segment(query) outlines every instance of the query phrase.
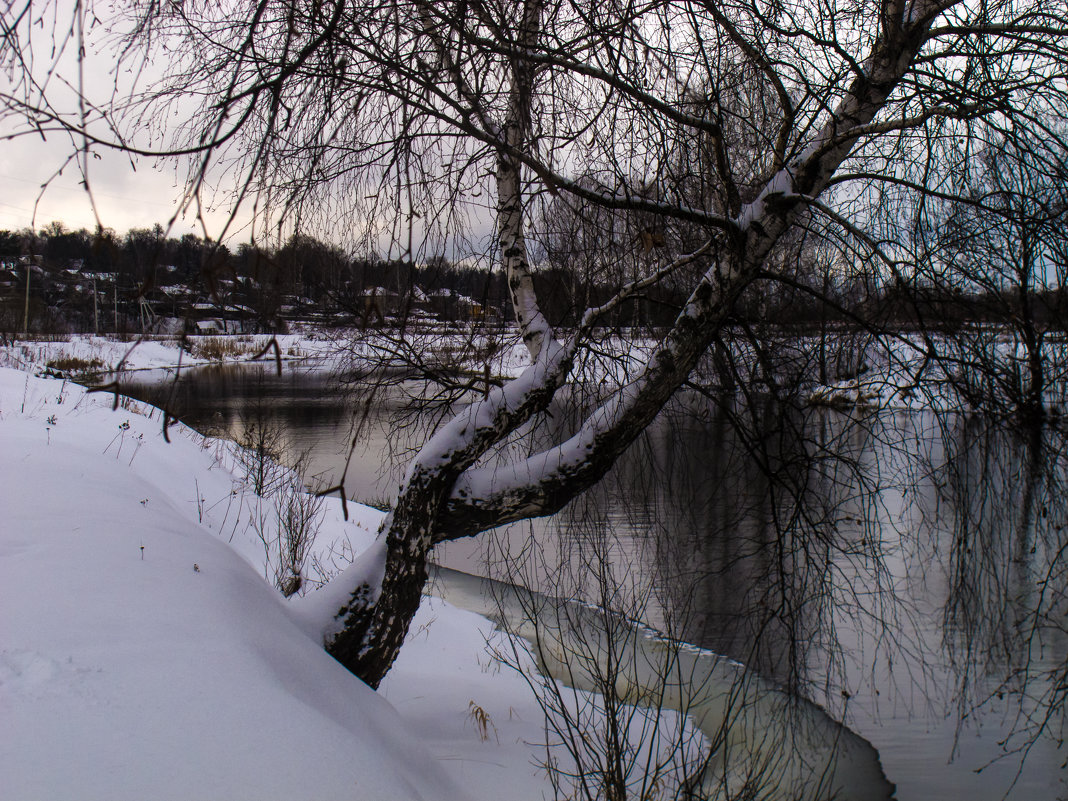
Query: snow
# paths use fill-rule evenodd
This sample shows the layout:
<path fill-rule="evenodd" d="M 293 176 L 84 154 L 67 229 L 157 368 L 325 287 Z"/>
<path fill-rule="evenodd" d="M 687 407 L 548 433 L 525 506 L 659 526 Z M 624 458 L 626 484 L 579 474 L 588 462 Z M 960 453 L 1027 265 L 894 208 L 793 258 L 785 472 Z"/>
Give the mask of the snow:
<path fill-rule="evenodd" d="M 544 716 L 522 674 L 502 668 L 491 652 L 502 636 L 487 619 L 426 597 L 399 658 L 377 695 L 338 665 L 323 649 L 323 625 L 361 576 L 377 586 L 383 548 L 374 538 L 383 513 L 353 503 L 346 522 L 338 498 L 324 498 L 306 587 L 326 586 L 286 602 L 271 585 L 272 500 L 257 497 L 242 479 L 241 454 L 232 443 L 207 439 L 177 424 L 170 429 L 170 445 L 162 437 L 160 411 L 126 400 L 113 412 L 111 395 L 87 393 L 77 385 L 0 366 L 0 479 L 4 517 L 0 532 L 0 644 L 0 786 L 10 799 L 176 798 L 535 799 L 554 795 L 541 762 L 547 758 Z M 38 371 L 54 354 L 90 353 L 113 365 L 130 346 L 84 338 L 0 350 L 7 363 Z M 133 367 L 177 363 L 174 343 L 142 343 L 127 361 Z M 465 422 L 486 425 L 496 410 L 515 404 L 509 390 L 494 390 Z M 630 364 L 579 365 L 576 376 L 629 374 Z M 542 379 L 557 357 L 547 352 L 516 386 Z M 295 338 L 281 347 L 303 353 L 315 341 Z M 453 432 L 440 443 L 444 452 L 458 445 Z M 483 475 L 500 491 L 507 477 Z M 524 371 L 517 358 L 501 368 Z M 328 580 L 342 570 L 350 571 L 341 583 Z"/>
<path fill-rule="evenodd" d="M 224 342 L 232 345 L 234 352 L 227 361 L 247 360 L 268 346 L 271 335 L 190 336 L 185 339 L 189 349 L 183 350 L 177 337 L 147 337 L 143 339 L 132 338 L 126 341 L 104 336 L 83 334 L 49 340 L 20 341 L 0 348 L 0 366 L 40 372 L 50 361 L 73 357 L 88 362 L 95 360 L 100 366 L 94 369 L 105 370 L 117 369 L 120 364 L 127 370 L 166 368 L 210 363 L 212 359 L 194 355 L 197 346 L 209 341 Z M 277 335 L 282 359 L 320 358 L 328 351 L 332 341 L 300 334 Z M 273 358 L 272 351 L 266 358 Z"/>
<path fill-rule="evenodd" d="M 917 335 L 877 338 L 865 343 L 850 343 L 847 334 L 841 341 L 832 333 L 828 352 L 838 349 L 853 353 L 853 360 L 863 367 L 860 374 L 824 385 L 813 386 L 807 397 L 808 403 L 842 409 L 890 409 L 900 411 L 933 410 L 947 412 L 967 412 L 973 407 L 960 389 L 968 385 L 993 408 L 1012 408 L 1015 399 L 1004 391 L 1004 381 L 993 379 L 982 364 L 995 365 L 1008 377 L 1018 370 L 1026 376 L 1027 353 L 1011 333 L 992 326 L 975 326 L 954 338 L 936 334 L 923 338 Z M 1056 414 L 1063 413 L 1068 395 L 1065 366 L 1068 362 L 1068 349 L 1065 342 L 1048 337 L 1042 347 L 1047 383 L 1043 396 L 1047 409 Z M 806 345 L 811 353 L 817 352 L 818 344 L 813 337 Z"/>
<path fill-rule="evenodd" d="M 376 540 L 360 553 L 356 559 L 339 573 L 337 580 L 331 581 L 317 591 L 294 601 L 292 611 L 308 635 L 317 642 L 327 642 L 342 631 L 344 620 L 336 617 L 337 611 L 349 604 L 353 588 L 366 585 L 371 592 L 367 597 L 368 603 L 377 600 L 377 590 L 381 588 L 385 573 L 386 549 L 384 540 Z"/>
<path fill-rule="evenodd" d="M 486 619 L 427 598 L 395 667 L 377 695 L 338 665 L 306 629 L 299 608 L 316 595 L 288 603 L 264 578 L 264 548 L 249 521 L 255 507 L 233 460 L 233 448 L 175 425 L 164 443 L 158 411 L 128 402 L 112 413 L 110 396 L 88 395 L 76 385 L 0 367 L 0 466 L 4 519 L 0 534 L 0 710 L 0 783 L 5 799 L 279 799 L 283 798 L 366 799 L 539 798 L 553 794 L 544 773 L 535 765 L 544 755 L 543 718 L 521 676 L 500 669 L 486 650 L 486 639 L 498 636 Z M 381 513 L 349 504 L 354 519 L 344 523 L 337 499 L 326 499 L 317 553 L 367 549 Z M 472 715 L 482 709 L 492 724 L 484 740 Z"/>
<path fill-rule="evenodd" d="M 72 358 L 99 363 L 93 370 L 108 371 L 122 365 L 124 370 L 144 370 L 201 365 L 220 361 L 194 355 L 200 345 L 211 341 L 233 349 L 221 361 L 246 361 L 266 347 L 272 338 L 268 335 L 187 336 L 188 350 L 181 349 L 177 337 L 159 337 L 125 341 L 106 336 L 78 334 L 50 340 L 20 341 L 0 347 L 0 366 L 40 373 L 47 372 L 49 362 Z M 432 363 L 436 351 L 444 353 L 450 369 L 461 369 L 480 374 L 486 365 L 485 353 L 489 344 L 494 346 L 489 361 L 492 375 L 516 379 L 532 365 L 529 354 L 517 332 L 477 332 L 461 327 L 455 330 L 407 330 L 405 337 L 412 352 L 421 354 Z M 277 336 L 282 360 L 299 360 L 326 369 L 352 367 L 363 370 L 369 365 L 404 363 L 397 355 L 396 332 L 357 329 L 326 331 L 309 329 Z M 639 339 L 624 339 L 595 330 L 595 336 L 603 340 L 593 352 L 583 351 L 572 380 L 591 385 L 624 382 L 640 370 L 655 342 Z M 273 360 L 273 349 L 261 358 Z M 456 362 L 457 354 L 466 354 Z"/>

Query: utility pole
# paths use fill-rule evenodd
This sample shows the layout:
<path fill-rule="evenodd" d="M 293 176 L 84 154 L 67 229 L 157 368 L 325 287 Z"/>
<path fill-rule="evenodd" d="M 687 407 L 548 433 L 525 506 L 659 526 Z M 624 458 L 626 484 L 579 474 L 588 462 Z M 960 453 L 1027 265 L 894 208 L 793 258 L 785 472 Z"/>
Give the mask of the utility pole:
<path fill-rule="evenodd" d="M 95 335 L 99 335 L 99 319 L 98 308 L 97 285 L 96 277 L 93 281 L 94 318 L 94 331 Z"/>
<path fill-rule="evenodd" d="M 26 267 L 26 281 L 23 330 L 23 339 L 28 339 L 28 321 L 30 294 L 30 280 L 32 263 L 27 262 Z"/>

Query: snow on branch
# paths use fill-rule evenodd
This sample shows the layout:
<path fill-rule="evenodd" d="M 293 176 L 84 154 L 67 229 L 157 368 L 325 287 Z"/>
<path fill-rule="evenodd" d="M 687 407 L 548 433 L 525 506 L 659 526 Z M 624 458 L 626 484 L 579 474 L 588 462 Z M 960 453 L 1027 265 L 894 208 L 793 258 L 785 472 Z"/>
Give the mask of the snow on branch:
<path fill-rule="evenodd" d="M 519 519 L 551 513 L 604 475 L 617 457 L 651 421 L 671 395 L 684 382 L 710 342 L 729 307 L 726 296 L 730 291 L 729 283 L 714 279 L 738 275 L 736 270 L 722 270 L 717 264 L 709 268 L 668 334 L 650 356 L 640 374 L 589 415 L 577 433 L 563 443 L 509 465 L 468 469 L 456 480 L 445 511 L 446 524 L 439 527 L 438 535 L 441 539 L 468 536 L 489 527 Z"/>

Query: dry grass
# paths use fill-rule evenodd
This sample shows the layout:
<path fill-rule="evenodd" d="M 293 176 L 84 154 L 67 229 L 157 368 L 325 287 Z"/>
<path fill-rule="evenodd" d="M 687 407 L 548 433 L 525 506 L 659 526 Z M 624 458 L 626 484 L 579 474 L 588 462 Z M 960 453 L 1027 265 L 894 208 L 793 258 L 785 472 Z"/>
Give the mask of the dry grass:
<path fill-rule="evenodd" d="M 106 367 L 101 359 L 95 357 L 87 359 L 75 356 L 67 355 L 46 361 L 46 367 L 51 370 L 66 374 L 89 373 L 96 372 Z"/>
<path fill-rule="evenodd" d="M 488 741 L 491 731 L 499 744 L 499 740 L 497 730 L 488 713 L 472 699 L 469 703 L 468 719 L 472 722 L 481 741 L 484 742 Z"/>
<path fill-rule="evenodd" d="M 230 337 L 221 336 L 196 339 L 190 339 L 188 345 L 188 351 L 192 356 L 213 361 L 221 361 L 251 356 L 260 349 L 257 344 L 246 337 Z"/>

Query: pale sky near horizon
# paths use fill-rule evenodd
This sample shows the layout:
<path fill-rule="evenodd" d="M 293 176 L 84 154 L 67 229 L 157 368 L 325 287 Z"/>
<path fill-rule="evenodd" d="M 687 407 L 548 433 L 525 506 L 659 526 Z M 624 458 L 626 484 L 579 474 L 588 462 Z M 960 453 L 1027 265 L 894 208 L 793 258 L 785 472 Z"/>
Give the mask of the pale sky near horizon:
<path fill-rule="evenodd" d="M 81 184 L 82 176 L 75 162 L 65 163 L 79 145 L 63 132 L 48 132 L 46 141 L 35 131 L 5 139 L 27 123 L 20 116 L 11 114 L 0 121 L 0 230 L 42 229 L 55 219 L 71 230 L 94 230 L 98 223 L 121 234 L 132 228 L 148 228 L 157 223 L 167 226 L 181 197 L 188 165 L 177 160 L 135 158 L 101 146 L 93 146 L 88 172 L 97 214 Z M 74 0 L 44 0 L 42 14 L 20 28 L 21 62 L 8 64 L 0 47 L 0 93 L 5 92 L 4 78 L 24 74 L 26 64 L 39 84 L 45 84 L 52 109 L 74 121 L 79 119 L 75 88 L 79 83 L 75 41 Z M 459 236 L 419 230 L 421 223 L 416 223 L 417 253 L 387 224 L 375 240 L 380 255 L 420 257 L 444 252 L 456 258 L 489 253 L 495 227 L 491 211 L 474 214 L 468 228 Z M 107 109 L 117 82 L 124 84 L 132 71 L 116 63 L 116 51 L 106 23 L 90 25 L 91 11 L 86 11 L 87 37 L 81 84 L 93 105 Z M 252 239 L 248 211 L 243 209 L 228 226 L 230 207 L 226 180 L 233 181 L 232 173 L 218 189 L 217 207 L 203 210 L 207 232 L 192 212 L 178 218 L 169 233 L 173 236 L 191 233 L 219 238 L 232 246 Z M 342 246 L 365 247 L 366 221 L 353 217 L 350 232 L 342 228 L 327 238 Z M 148 149 L 165 146 L 170 138 L 165 130 L 143 128 L 123 131 Z M 121 15 L 120 7 L 84 0 L 81 8 Z M 180 124 L 181 101 L 154 119 Z M 139 89 L 151 85 L 152 65 L 139 72 Z M 89 129 L 105 139 L 110 138 L 106 126 L 90 122 Z M 116 30 L 121 29 L 124 17 L 111 17 Z"/>
<path fill-rule="evenodd" d="M 92 231 L 98 223 L 88 196 L 81 184 L 81 176 L 75 165 L 68 165 L 62 174 L 54 178 L 42 196 L 41 187 L 63 163 L 62 146 L 39 140 L 35 142 L 18 140 L 0 143 L 0 183 L 4 188 L 0 201 L 0 229 L 15 230 L 30 227 L 38 230 L 54 220 L 59 220 L 69 229 L 86 228 Z M 91 164 L 90 183 L 101 223 L 120 232 L 133 228 L 151 227 L 155 223 L 166 224 L 174 212 L 179 191 L 173 170 L 168 174 L 153 168 L 151 164 L 141 163 L 135 173 L 128 161 L 113 153 Z M 195 230 L 189 221 L 178 220 L 173 231 L 178 234 Z"/>
<path fill-rule="evenodd" d="M 76 146 L 67 135 L 53 131 L 45 140 L 35 132 L 0 141 L 0 229 L 16 230 L 29 227 L 39 230 L 55 219 L 70 229 L 95 229 L 98 222 L 121 233 L 159 223 L 165 226 L 173 215 L 181 195 L 185 166 L 176 162 L 161 165 L 156 159 L 138 158 L 133 164 L 129 156 L 97 146 L 89 166 L 90 184 L 96 204 L 96 215 L 81 182 L 83 178 L 75 163 L 63 164 Z M 48 83 L 48 96 L 56 109 L 76 118 L 75 94 L 67 87 L 77 85 L 77 61 L 69 54 L 74 51 L 72 33 L 73 3 L 67 0 L 43 4 L 33 24 L 20 29 L 22 64 L 30 64 L 35 80 Z M 116 81 L 115 50 L 106 44 L 107 31 L 103 25 L 89 26 L 88 10 L 86 27 L 93 30 L 88 36 L 84 66 L 85 95 L 105 107 Z M 172 234 L 204 233 L 195 217 L 179 218 L 172 229 Z M 225 224 L 226 209 L 205 215 L 211 236 L 219 236 Z M 0 121 L 0 137 L 17 130 L 23 122 L 15 116 Z M 250 235 L 231 226 L 228 241 L 247 241 Z M 48 66 L 57 66 L 56 75 L 48 76 Z M 50 181 L 42 196 L 41 186 Z"/>
<path fill-rule="evenodd" d="M 17 230 L 29 227 L 39 230 L 55 219 L 70 229 L 96 229 L 97 221 L 121 234 L 132 228 L 148 228 L 157 223 L 166 226 L 175 211 L 182 192 L 185 166 L 176 162 L 161 164 L 155 159 L 131 157 L 99 146 L 92 151 L 100 157 L 90 159 L 89 178 L 97 215 L 82 184 L 82 175 L 75 163 L 63 164 L 75 147 L 68 137 L 53 132 L 45 142 L 39 135 L 25 135 L 0 142 L 0 229 Z M 191 232 L 202 236 L 205 232 L 191 213 L 176 221 L 171 231 L 174 237 Z M 226 209 L 205 214 L 211 236 L 217 237 L 226 223 Z M 248 241 L 249 233 L 238 226 L 231 226 L 227 239 L 234 242 Z M 42 195 L 42 184 L 48 184 Z"/>

